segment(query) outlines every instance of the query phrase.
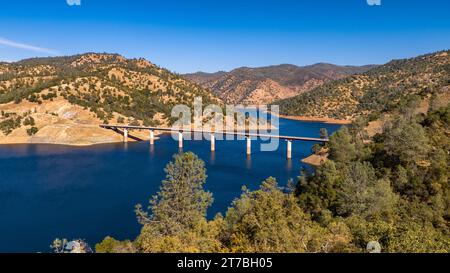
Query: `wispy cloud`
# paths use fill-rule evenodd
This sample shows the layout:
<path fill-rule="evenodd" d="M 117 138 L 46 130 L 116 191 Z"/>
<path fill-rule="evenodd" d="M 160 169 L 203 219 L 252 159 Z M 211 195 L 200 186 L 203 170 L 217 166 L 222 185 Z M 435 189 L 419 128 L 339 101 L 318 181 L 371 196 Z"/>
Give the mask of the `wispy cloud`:
<path fill-rule="evenodd" d="M 23 43 L 14 41 L 0 37 L 0 45 L 3 45 L 15 48 L 17 48 L 32 51 L 36 52 L 49 54 L 52 55 L 58 55 L 60 54 L 58 51 L 51 49 L 39 47 Z"/>

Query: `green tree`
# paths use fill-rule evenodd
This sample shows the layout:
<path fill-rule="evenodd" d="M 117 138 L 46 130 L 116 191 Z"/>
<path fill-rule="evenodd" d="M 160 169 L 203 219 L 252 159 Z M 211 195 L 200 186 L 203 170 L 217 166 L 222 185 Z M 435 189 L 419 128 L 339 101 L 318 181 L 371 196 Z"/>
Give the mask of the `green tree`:
<path fill-rule="evenodd" d="M 429 149 L 428 139 L 427 139 L 425 130 L 421 125 L 416 122 L 401 117 L 396 117 L 393 121 L 386 123 L 383 134 L 384 140 L 384 148 L 387 154 L 398 158 L 401 162 L 410 163 L 412 162 L 417 163 L 426 159 Z"/>
<path fill-rule="evenodd" d="M 335 162 L 340 163 L 346 164 L 355 159 L 356 157 L 356 150 L 355 145 L 352 141 L 352 138 L 347 127 L 343 127 L 333 134 L 330 138 L 328 145 L 330 149 L 330 159 L 334 160 Z"/>
<path fill-rule="evenodd" d="M 127 240 L 128 241 L 120 241 L 116 240 L 113 238 L 108 236 L 100 243 L 96 244 L 95 249 L 96 253 L 133 253 L 137 251 L 135 245 L 131 242 Z"/>
<path fill-rule="evenodd" d="M 423 225 L 413 222 L 405 222 L 403 221 L 388 238 L 388 245 L 386 251 L 389 252 L 412 253 L 446 253 L 450 252 L 450 237 L 437 230 L 431 225 Z"/>
<path fill-rule="evenodd" d="M 225 221 L 227 226 L 224 237 L 226 241 L 225 244 L 229 247 L 232 252 L 315 252 L 320 251 L 327 252 L 332 251 L 339 246 L 341 246 L 342 240 L 348 244 L 350 240 L 349 231 L 343 227 L 333 226 L 333 232 L 323 227 L 312 221 L 309 217 L 298 205 L 294 194 L 285 194 L 279 189 L 275 178 L 270 178 L 263 182 L 259 190 L 252 192 L 245 189 L 241 197 L 233 202 L 233 206 L 227 210 Z"/>
<path fill-rule="evenodd" d="M 309 177 L 301 176 L 297 185 L 296 193 L 297 193 L 301 207 L 312 214 L 315 218 L 319 217 L 323 210 L 333 209 L 336 201 L 336 189 L 340 174 L 336 168 L 336 164 L 332 161 L 328 161 L 323 165 L 316 169 L 315 175 Z"/>
<path fill-rule="evenodd" d="M 35 135 L 39 130 L 38 128 L 33 126 L 33 127 L 30 128 L 26 130 L 28 135 L 31 136 Z"/>
<path fill-rule="evenodd" d="M 375 174 L 375 169 L 367 162 L 354 162 L 347 167 L 342 182 L 337 192 L 337 212 L 341 215 L 347 216 L 356 215 L 366 218 L 378 216 L 390 216 L 397 201 L 397 197 L 392 191 L 389 180 L 378 180 Z"/>
<path fill-rule="evenodd" d="M 35 121 L 33 117 L 30 116 L 30 117 L 25 118 L 23 122 L 23 125 L 27 126 L 30 125 L 28 126 L 33 126 L 35 125 Z"/>
<path fill-rule="evenodd" d="M 203 186 L 206 181 L 206 171 L 204 167 L 204 162 L 198 158 L 195 154 L 189 152 L 183 154 L 174 156 L 174 160 L 165 167 L 166 178 L 163 182 L 157 195 L 154 196 L 150 202 L 150 207 L 152 214 L 149 218 L 148 213 L 142 211 L 140 204 L 137 208 L 137 214 L 140 222 L 144 224 L 152 222 L 158 222 L 164 229 L 164 233 L 173 234 L 180 232 L 195 226 L 198 219 L 203 219 L 206 215 L 207 209 L 213 202 L 212 193 L 204 191 Z"/>
<path fill-rule="evenodd" d="M 207 208 L 213 203 L 212 193 L 204 191 L 203 186 L 206 181 L 206 171 L 204 167 L 204 163 L 194 154 L 190 152 L 174 156 L 173 161 L 168 164 L 165 170 L 166 174 L 166 178 L 163 182 L 157 195 L 154 196 L 150 202 L 151 215 L 147 212 L 143 211 L 139 204 L 136 210 L 139 222 L 144 225 L 140 235 L 137 240 L 137 244 L 141 251 L 146 252 L 209 252 L 220 248 L 220 243 L 215 239 L 219 229 L 214 222 L 208 223 L 206 219 Z"/>

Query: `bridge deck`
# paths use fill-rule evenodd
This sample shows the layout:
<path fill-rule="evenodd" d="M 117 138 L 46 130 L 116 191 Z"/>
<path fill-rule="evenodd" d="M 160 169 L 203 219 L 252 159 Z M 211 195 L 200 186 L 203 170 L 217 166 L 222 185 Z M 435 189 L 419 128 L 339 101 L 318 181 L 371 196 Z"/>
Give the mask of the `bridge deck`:
<path fill-rule="evenodd" d="M 177 128 L 152 127 L 141 126 L 121 125 L 110 125 L 104 124 L 99 126 L 106 129 L 120 129 L 143 130 L 155 131 L 170 132 L 175 132 L 198 133 L 205 133 L 209 134 L 210 133 L 226 135 L 230 135 L 250 137 L 263 138 L 276 138 L 285 140 L 296 141 L 319 142 L 328 142 L 330 139 L 314 138 L 307 137 L 289 136 L 278 135 L 264 134 L 252 133 L 241 131 L 213 131 L 215 132 L 197 130 Z"/>

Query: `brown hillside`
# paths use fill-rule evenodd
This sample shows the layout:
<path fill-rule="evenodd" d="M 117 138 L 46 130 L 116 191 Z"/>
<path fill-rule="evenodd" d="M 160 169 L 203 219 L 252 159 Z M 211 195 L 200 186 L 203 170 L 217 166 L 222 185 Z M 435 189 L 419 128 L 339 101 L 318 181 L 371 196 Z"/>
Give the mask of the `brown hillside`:
<path fill-rule="evenodd" d="M 166 125 L 171 122 L 169 118 L 172 107 L 178 104 L 192 105 L 194 97 L 201 96 L 205 103 L 221 103 L 209 91 L 143 59 L 127 59 L 117 54 L 100 54 L 91 53 L 67 57 L 30 59 L 10 64 L 0 63 L 0 143 L 52 143 L 82 145 L 121 141 L 122 137 L 118 134 L 98 127 L 101 123 L 113 123 L 143 125 Z M 141 134 L 142 139 L 148 137 Z"/>
<path fill-rule="evenodd" d="M 307 93 L 291 98 L 276 102 L 275 103 L 280 105 L 282 115 L 323 118 L 331 118 L 345 120 L 353 120 L 358 117 L 365 116 L 373 120 L 377 118 L 383 113 L 389 113 L 398 109 L 413 101 L 418 101 L 418 112 L 426 112 L 430 108 L 436 109 L 436 105 L 445 103 L 450 83 L 450 51 L 444 51 L 413 58 L 393 61 L 362 74 L 352 76 L 326 84 Z"/>
<path fill-rule="evenodd" d="M 184 77 L 212 90 L 227 103 L 251 105 L 266 104 L 282 99 L 289 98 L 313 89 L 316 87 L 333 80 L 343 78 L 349 75 L 365 72 L 375 66 L 368 66 L 359 67 L 349 66 L 339 66 L 321 63 L 309 66 L 301 67 L 293 65 L 284 65 L 255 68 L 239 68 L 229 72 L 206 73 L 200 72 L 192 74 L 186 74 Z"/>

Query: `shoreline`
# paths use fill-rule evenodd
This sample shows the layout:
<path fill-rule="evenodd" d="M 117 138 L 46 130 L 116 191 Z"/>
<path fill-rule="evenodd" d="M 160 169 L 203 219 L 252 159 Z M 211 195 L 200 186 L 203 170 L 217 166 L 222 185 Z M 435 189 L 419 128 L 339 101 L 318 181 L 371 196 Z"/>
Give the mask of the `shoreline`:
<path fill-rule="evenodd" d="M 61 146 L 76 147 L 80 147 L 80 148 L 84 147 L 88 147 L 100 145 L 112 144 L 129 143 L 143 142 L 147 142 L 150 140 L 145 139 L 141 141 L 130 140 L 126 142 L 121 141 L 117 141 L 103 142 L 85 144 L 79 143 L 63 143 L 43 142 L 16 142 L 4 143 L 0 143 L 0 149 L 2 146 L 21 145 L 50 145 Z M 155 136 L 154 140 L 158 140 L 160 138 L 155 135 Z"/>
<path fill-rule="evenodd" d="M 2 146 L 21 145 L 53 145 L 57 146 L 78 147 L 80 148 L 85 147 L 90 147 L 100 145 L 113 144 L 128 143 L 143 142 L 147 142 L 150 140 L 146 138 L 144 138 L 140 140 L 134 140 L 130 137 L 129 137 L 128 141 L 124 142 L 123 140 L 111 141 L 88 142 L 84 143 L 83 142 L 79 143 L 76 142 L 72 143 L 68 143 L 60 142 L 62 143 L 47 141 L 49 142 L 41 141 L 43 142 L 37 141 L 30 142 L 29 140 L 25 142 L 26 141 L 8 142 L 0 142 L 0 149 Z M 154 136 L 154 140 L 156 140 L 160 139 L 160 136 L 166 134 L 163 132 L 159 133 L 155 132 Z M 132 134 L 129 134 L 129 136 L 133 136 Z M 120 137 L 120 134 L 117 135 Z"/>
<path fill-rule="evenodd" d="M 53 145 L 75 147 L 89 147 L 98 145 L 111 144 L 129 143 L 142 142 L 147 142 L 151 139 L 139 129 L 134 132 L 139 132 L 136 134 L 129 132 L 128 142 L 121 140 L 123 134 L 116 132 L 114 138 L 115 139 L 109 138 L 109 140 L 99 141 L 93 141 L 83 140 L 75 142 L 58 142 L 50 139 L 41 141 L 37 140 L 30 139 L 29 137 L 21 137 L 14 140 L 6 138 L 7 141 L 1 141 L 2 134 L 0 132 L 0 149 L 2 146 L 17 145 Z M 161 136 L 173 134 L 171 132 L 159 131 L 156 130 L 154 134 L 155 140 L 159 140 Z M 100 129 L 104 132 L 114 130 L 106 129 Z M 99 126 L 95 125 L 91 127 L 97 128 Z M 272 126 L 270 129 L 274 129 Z M 137 139 L 133 139 L 134 136 Z M 264 129 L 268 129 L 267 127 Z"/>
<path fill-rule="evenodd" d="M 318 155 L 314 154 L 312 154 L 300 160 L 303 163 L 313 167 L 319 167 L 327 161 L 329 159 L 325 156 Z"/>
<path fill-rule="evenodd" d="M 344 120 L 329 118 L 312 117 L 300 116 L 295 116 L 279 115 L 279 118 L 282 118 L 292 120 L 308 122 L 315 122 L 328 124 L 347 125 L 351 124 L 353 122 L 349 120 Z"/>
<path fill-rule="evenodd" d="M 105 144 L 114 144 L 125 143 L 119 140 L 115 141 L 102 141 L 91 143 L 69 143 L 45 142 L 46 141 L 41 142 L 37 141 L 38 142 L 32 142 L 28 141 L 6 142 L 0 142 L 0 146 L 13 145 L 56 145 L 76 147 L 86 147 Z M 341 120 L 329 118 L 320 118 L 312 117 L 296 116 L 276 115 L 268 111 L 269 113 L 279 117 L 283 119 L 293 120 L 305 122 L 312 122 L 328 124 L 347 125 L 351 124 L 351 121 L 345 120 Z M 155 140 L 160 138 L 157 137 L 166 134 L 165 132 L 155 133 Z M 138 141 L 130 139 L 127 143 L 139 142 Z M 144 138 L 143 141 L 148 141 L 148 139 Z"/>
<path fill-rule="evenodd" d="M 349 125 L 353 122 L 350 120 L 345 120 L 330 118 L 313 117 L 301 116 L 292 116 L 279 114 L 277 115 L 273 113 L 269 110 L 266 111 L 272 115 L 277 116 L 280 118 L 291 120 L 301 121 L 306 122 L 313 122 L 329 124 L 345 125 Z"/>

